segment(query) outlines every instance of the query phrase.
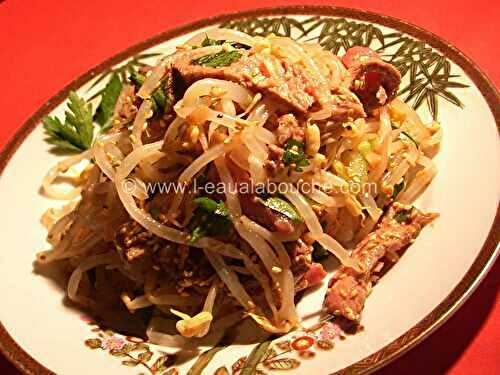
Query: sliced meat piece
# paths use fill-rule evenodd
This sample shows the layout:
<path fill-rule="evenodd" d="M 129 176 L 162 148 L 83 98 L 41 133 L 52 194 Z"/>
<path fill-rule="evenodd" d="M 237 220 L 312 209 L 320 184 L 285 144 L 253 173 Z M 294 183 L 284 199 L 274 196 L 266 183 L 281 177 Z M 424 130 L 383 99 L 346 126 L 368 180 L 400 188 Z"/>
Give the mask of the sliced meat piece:
<path fill-rule="evenodd" d="M 370 279 L 375 272 L 375 267 L 388 252 L 394 254 L 410 245 L 419 234 L 423 227 L 433 221 L 439 215 L 432 213 L 425 214 L 415 208 L 395 202 L 387 211 L 377 229 L 360 242 L 354 250 L 352 256 L 364 267 L 364 272 L 360 273 L 351 268 L 342 266 L 330 281 L 324 304 L 327 311 L 336 315 L 342 316 L 350 320 L 359 320 L 367 296 L 371 288 Z"/>
<path fill-rule="evenodd" d="M 181 77 L 186 82 L 177 84 L 174 80 L 174 87 L 190 84 L 202 78 L 215 78 L 233 81 L 241 84 L 254 91 L 271 95 L 281 107 L 279 112 L 284 113 L 293 112 L 303 114 L 320 110 L 317 93 L 318 83 L 311 80 L 305 73 L 305 69 L 300 63 L 292 63 L 284 57 L 278 57 L 272 54 L 256 53 L 252 50 L 237 50 L 243 55 L 240 59 L 228 66 L 216 68 L 192 64 L 192 61 L 207 53 L 196 49 L 179 55 L 172 63 L 174 79 Z M 362 105 L 356 96 L 344 87 L 337 86 L 333 83 L 331 88 L 334 102 L 330 119 L 337 121 L 343 121 L 352 120 L 366 116 Z M 332 63 L 337 64 L 338 58 L 332 55 Z"/>
<path fill-rule="evenodd" d="M 304 276 L 308 283 L 308 286 L 313 286 L 318 284 L 325 278 L 326 274 L 327 274 L 322 265 L 323 264 L 317 263 L 312 263 L 310 267 Z"/>
<path fill-rule="evenodd" d="M 239 83 L 259 92 L 271 94 L 278 102 L 288 108 L 301 113 L 306 113 L 315 101 L 314 94 L 315 82 L 309 82 L 298 64 L 290 64 L 284 59 L 280 59 L 273 55 L 268 54 L 264 55 L 245 50 L 237 50 L 243 55 L 240 59 L 228 66 L 215 68 L 206 66 L 192 64 L 192 61 L 207 54 L 196 49 L 179 55 L 172 63 L 173 70 L 177 73 L 189 84 L 203 78 L 213 78 L 229 80 Z"/>
<path fill-rule="evenodd" d="M 349 75 L 347 83 L 350 90 L 358 96 L 362 103 L 366 112 L 370 113 L 375 109 L 385 104 L 395 97 L 401 80 L 401 76 L 398 70 L 392 65 L 383 61 L 378 54 L 369 48 L 356 46 L 349 49 L 342 58 L 343 63 L 348 69 Z"/>

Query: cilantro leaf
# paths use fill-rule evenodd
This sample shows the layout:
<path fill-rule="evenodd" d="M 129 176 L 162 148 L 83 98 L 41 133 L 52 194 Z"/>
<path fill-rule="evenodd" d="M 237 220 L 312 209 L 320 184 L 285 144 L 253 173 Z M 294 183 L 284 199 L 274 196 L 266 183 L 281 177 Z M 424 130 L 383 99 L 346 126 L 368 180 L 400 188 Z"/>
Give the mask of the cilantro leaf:
<path fill-rule="evenodd" d="M 222 216 L 226 216 L 225 217 L 229 215 L 229 213 L 225 205 L 222 201 L 218 202 L 206 197 L 201 197 L 194 199 L 194 201 L 198 206 L 202 208 L 206 211 L 212 213 Z"/>
<path fill-rule="evenodd" d="M 241 43 L 223 40 L 218 40 L 209 38 L 207 34 L 205 34 L 205 39 L 201 42 L 201 47 L 205 47 L 212 46 L 221 45 L 225 43 L 230 45 L 234 48 L 241 49 L 250 49 L 250 46 Z"/>
<path fill-rule="evenodd" d="M 96 110 L 94 117 L 95 121 L 104 127 L 107 127 L 108 122 L 111 121 L 114 111 L 116 103 L 121 92 L 123 86 L 118 74 L 114 73 L 102 92 L 101 95 L 101 101 L 99 105 Z"/>
<path fill-rule="evenodd" d="M 278 212 L 286 217 L 290 219 L 295 223 L 299 223 L 303 221 L 302 217 L 300 215 L 292 204 L 285 200 L 278 197 L 271 197 L 265 200 L 262 200 L 262 203 L 267 207 L 273 210 Z"/>
<path fill-rule="evenodd" d="M 303 143 L 293 139 L 289 139 L 285 145 L 285 150 L 282 159 L 285 165 L 295 164 L 295 171 L 302 172 L 302 167 L 309 166 L 309 159 L 308 161 L 304 152 L 304 145 Z"/>
<path fill-rule="evenodd" d="M 239 60 L 243 56 L 239 51 L 234 50 L 232 51 L 221 51 L 214 54 L 209 54 L 193 60 L 191 63 L 195 65 L 200 65 L 207 66 L 215 68 L 220 67 L 227 66 Z"/>
<path fill-rule="evenodd" d="M 223 201 L 218 202 L 207 197 L 200 197 L 193 201 L 199 206 L 195 211 L 188 225 L 188 228 L 191 232 L 190 243 L 193 244 L 201 238 L 207 236 L 218 236 L 228 234 L 232 228 L 232 223 L 229 217 L 229 213 Z"/>
<path fill-rule="evenodd" d="M 92 105 L 81 98 L 73 91 L 69 95 L 69 100 L 68 105 L 69 111 L 65 111 L 65 119 L 64 123 L 56 117 L 45 116 L 42 120 L 44 129 L 49 137 L 45 140 L 61 151 L 80 152 L 90 148 L 93 138 L 93 133 L 94 127 L 92 119 Z"/>
<path fill-rule="evenodd" d="M 144 82 L 146 77 L 135 70 L 131 70 L 130 72 L 130 76 L 128 78 L 131 83 L 138 88 L 140 88 Z"/>
<path fill-rule="evenodd" d="M 328 257 L 329 253 L 319 242 L 315 242 L 313 245 L 313 249 L 312 256 L 313 261 L 318 262 L 325 260 Z"/>

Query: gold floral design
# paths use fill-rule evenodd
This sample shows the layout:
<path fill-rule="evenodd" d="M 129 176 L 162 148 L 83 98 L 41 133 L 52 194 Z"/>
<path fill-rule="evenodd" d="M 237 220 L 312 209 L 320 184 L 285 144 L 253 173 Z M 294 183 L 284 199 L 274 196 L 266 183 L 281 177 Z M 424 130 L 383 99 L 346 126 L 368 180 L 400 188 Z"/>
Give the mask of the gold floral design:
<path fill-rule="evenodd" d="M 345 337 L 343 332 L 337 324 L 327 321 L 314 328 L 313 330 L 299 331 L 287 339 L 274 342 L 269 342 L 264 351 L 258 350 L 266 343 L 261 343 L 255 347 L 250 355 L 239 358 L 231 367 L 232 375 L 248 375 L 253 374 L 262 375 L 266 375 L 268 371 L 274 371 L 293 370 L 297 368 L 301 365 L 301 360 L 309 360 L 315 358 L 317 350 L 322 351 L 328 351 L 334 349 L 334 340 L 338 338 L 343 340 Z M 220 375 L 216 373 L 213 375 Z"/>
<path fill-rule="evenodd" d="M 222 366 L 216 369 L 213 375 L 267 375 L 268 372 L 293 370 L 301 366 L 301 360 L 309 360 L 315 357 L 317 351 L 328 351 L 334 349 L 334 339 L 345 339 L 344 333 L 338 325 L 327 320 L 311 329 L 297 332 L 283 340 L 268 340 L 256 345 L 248 356 L 243 356 L 233 363 L 229 371 L 227 366 Z M 84 345 L 93 350 L 101 350 L 116 358 L 121 358 L 122 365 L 130 367 L 141 367 L 152 375 L 179 375 L 179 370 L 174 367 L 176 356 L 154 349 L 150 345 L 140 338 L 129 336 L 123 336 L 102 328 L 96 322 L 84 316 L 82 318 L 90 327 L 95 336 L 84 341 Z M 187 373 L 189 375 L 200 374 L 217 353 L 228 345 L 219 345 L 202 353 Z"/>
<path fill-rule="evenodd" d="M 160 351 L 155 353 L 148 344 L 139 338 L 127 336 L 126 337 L 116 334 L 109 330 L 103 330 L 94 321 L 89 321 L 88 324 L 93 327 L 92 330 L 97 336 L 86 340 L 84 344 L 89 348 L 93 350 L 101 350 L 116 358 L 121 358 L 122 365 L 130 367 L 141 367 L 147 370 L 149 374 L 156 375 L 178 375 L 178 370 L 174 368 L 169 368 L 175 363 L 175 357 L 166 353 Z"/>

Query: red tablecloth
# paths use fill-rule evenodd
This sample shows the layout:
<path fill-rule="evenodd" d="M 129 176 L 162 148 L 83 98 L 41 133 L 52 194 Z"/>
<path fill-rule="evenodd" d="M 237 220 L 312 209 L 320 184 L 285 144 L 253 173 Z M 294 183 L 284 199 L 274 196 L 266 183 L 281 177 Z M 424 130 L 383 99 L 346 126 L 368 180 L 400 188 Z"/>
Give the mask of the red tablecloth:
<path fill-rule="evenodd" d="M 500 40 L 496 15 L 500 14 L 500 2 L 488 0 L 465 1 L 461 0 L 422 0 L 415 2 L 395 0 L 378 1 L 370 0 L 307 1 L 207 0 L 174 1 L 160 0 L 136 1 L 125 0 L 114 1 L 54 1 L 28 1 L 0 0 L 0 66 L 2 89 L 0 96 L 1 123 L 0 128 L 0 147 L 2 147 L 27 118 L 47 100 L 66 84 L 104 60 L 131 45 L 167 29 L 209 16 L 227 12 L 274 5 L 309 4 L 333 5 L 358 8 L 394 16 L 424 27 L 451 42 L 474 60 L 498 87 L 500 83 L 500 65 L 498 61 L 498 44 Z M 477 291 L 455 316 L 421 345 L 381 371 L 384 374 L 500 374 L 500 305 L 497 298 L 500 267 L 498 263 Z M 13 374 L 18 372 L 0 355 L 0 374 Z"/>

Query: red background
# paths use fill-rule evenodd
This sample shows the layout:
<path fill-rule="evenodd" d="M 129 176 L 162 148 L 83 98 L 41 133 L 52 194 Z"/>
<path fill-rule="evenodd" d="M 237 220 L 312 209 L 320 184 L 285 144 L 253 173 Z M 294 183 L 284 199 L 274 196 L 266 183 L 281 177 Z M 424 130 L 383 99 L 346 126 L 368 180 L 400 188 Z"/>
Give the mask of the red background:
<path fill-rule="evenodd" d="M 310 4 L 334 5 L 357 8 L 394 16 L 413 23 L 435 33 L 452 43 L 473 59 L 490 78 L 496 86 L 500 86 L 500 65 L 498 61 L 498 44 L 500 40 L 496 15 L 500 14 L 500 2 L 489 0 L 466 1 L 462 0 L 421 0 L 413 2 L 394 0 L 377 1 L 373 0 L 301 1 L 267 1 L 245 0 L 217 1 L 213 0 L 195 1 L 162 1 L 158 0 L 134 1 L 126 0 L 114 1 L 28 1 L 0 0 L 0 64 L 2 91 L 0 98 L 1 121 L 0 130 L 0 148 L 4 145 L 25 120 L 61 88 L 105 59 L 136 43 L 167 29 L 209 16 L 235 11 L 275 5 Z M 422 344 L 384 369 L 380 374 L 500 374 L 500 304 L 498 300 L 498 291 L 500 267 L 498 263 L 476 292 L 448 322 Z M 0 355 L 0 374 L 16 374 L 16 370 Z"/>

